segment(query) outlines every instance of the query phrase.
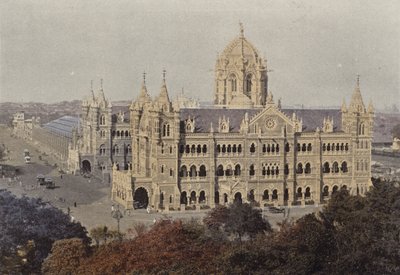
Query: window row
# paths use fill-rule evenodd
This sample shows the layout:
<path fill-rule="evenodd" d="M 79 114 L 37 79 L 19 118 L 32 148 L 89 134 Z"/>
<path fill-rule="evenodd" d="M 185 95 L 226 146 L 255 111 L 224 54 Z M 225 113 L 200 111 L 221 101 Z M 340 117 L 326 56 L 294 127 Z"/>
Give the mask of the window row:
<path fill-rule="evenodd" d="M 303 167 L 303 164 L 302 163 L 298 163 L 297 165 L 296 172 L 298 174 L 310 174 L 311 172 L 311 164 L 307 162 Z"/>
<path fill-rule="evenodd" d="M 312 151 L 312 145 L 311 143 L 305 144 L 307 143 L 299 144 L 301 143 L 297 143 L 297 151 L 300 152 L 300 151 L 303 152 L 307 152 L 305 151 L 309 152 Z"/>
<path fill-rule="evenodd" d="M 231 165 L 227 165 L 224 170 L 224 166 L 222 165 L 217 166 L 216 175 L 220 177 L 223 176 L 240 176 L 241 174 L 241 167 L 238 163 L 234 168 Z"/>
<path fill-rule="evenodd" d="M 132 152 L 131 144 L 130 146 L 129 144 L 125 146 L 125 150 L 124 148 L 120 148 L 120 146 L 116 145 L 115 144 L 112 148 L 112 154 L 114 155 L 118 155 L 123 153 L 124 151 L 126 155 L 127 154 L 131 154 Z M 107 154 L 106 153 L 107 149 L 105 144 L 102 144 L 99 148 L 99 154 L 103 156 Z"/>
<path fill-rule="evenodd" d="M 270 175 L 274 176 L 274 175 L 278 176 L 280 171 L 279 168 L 279 166 L 271 166 L 267 165 L 269 166 L 263 166 L 262 171 L 262 175 L 265 176 L 270 176 Z"/>
<path fill-rule="evenodd" d="M 205 165 L 200 165 L 199 169 L 198 171 L 196 165 L 192 165 L 189 169 L 184 165 L 180 168 L 180 172 L 179 176 L 182 177 L 198 177 L 196 176 L 202 177 L 206 177 L 207 175 L 207 173 Z"/>
<path fill-rule="evenodd" d="M 262 151 L 264 153 L 279 153 L 280 148 L 279 145 L 280 144 L 276 144 L 272 143 L 274 144 L 263 144 Z"/>
<path fill-rule="evenodd" d="M 348 143 L 323 143 L 322 150 L 325 151 L 347 151 L 349 150 L 349 146 Z"/>
<path fill-rule="evenodd" d="M 262 152 L 265 153 L 275 153 L 273 152 L 279 153 L 280 149 L 280 148 L 279 144 L 263 144 L 262 148 Z M 252 143 L 249 150 L 252 154 L 256 152 L 256 147 L 255 143 Z M 288 152 L 290 151 L 290 147 L 289 143 L 286 143 L 285 146 L 285 151 Z M 311 146 L 310 149 L 311 151 Z"/>
<path fill-rule="evenodd" d="M 347 173 L 348 171 L 347 161 L 343 161 L 340 166 L 340 168 L 338 162 L 335 161 L 335 163 L 334 161 L 331 167 L 329 162 L 325 162 L 323 165 L 323 173 L 339 173 L 339 169 L 342 173 Z"/>
<path fill-rule="evenodd" d="M 130 137 L 131 135 L 130 131 L 126 130 L 126 131 L 121 130 L 123 131 L 117 130 L 118 131 L 113 130 L 112 133 L 112 137 L 122 138 L 125 137 Z"/>
<path fill-rule="evenodd" d="M 228 144 L 229 145 L 222 144 L 224 145 L 217 144 L 216 149 L 218 154 L 219 153 L 241 153 L 242 151 L 242 146 L 240 143 L 239 145 L 233 144 L 234 145 Z"/>
<path fill-rule="evenodd" d="M 179 149 L 181 154 L 185 153 L 187 154 L 192 153 L 192 154 L 196 153 L 200 154 L 201 153 L 207 153 L 207 146 L 206 144 L 202 145 L 197 145 L 197 146 L 193 144 L 191 146 L 187 144 L 188 145 L 180 145 L 180 149 Z"/>

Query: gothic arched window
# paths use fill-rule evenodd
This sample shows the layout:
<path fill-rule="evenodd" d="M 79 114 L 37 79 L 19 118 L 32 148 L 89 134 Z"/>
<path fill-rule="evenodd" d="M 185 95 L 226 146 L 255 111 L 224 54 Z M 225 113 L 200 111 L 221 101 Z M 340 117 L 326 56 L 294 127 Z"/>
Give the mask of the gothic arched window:
<path fill-rule="evenodd" d="M 100 147 L 99 152 L 100 155 L 105 155 L 106 151 L 105 145 L 103 143 Z"/>
<path fill-rule="evenodd" d="M 106 120 L 105 115 L 101 115 L 100 120 L 100 125 L 105 125 L 106 124 Z"/>
<path fill-rule="evenodd" d="M 230 78 L 231 91 L 234 92 L 238 91 L 237 90 L 237 82 L 236 77 L 235 75 L 231 75 Z"/>
<path fill-rule="evenodd" d="M 347 173 L 348 172 L 347 163 L 345 160 L 344 162 L 342 162 L 341 166 L 341 170 L 343 173 Z"/>
<path fill-rule="evenodd" d="M 247 74 L 246 81 L 246 94 L 250 95 L 252 90 L 252 76 L 250 73 L 248 76 Z"/>
<path fill-rule="evenodd" d="M 305 174 L 310 174 L 311 172 L 311 167 L 310 163 L 306 163 L 305 170 Z"/>
<path fill-rule="evenodd" d="M 206 169 L 205 165 L 201 165 L 200 167 L 199 174 L 200 177 L 206 177 Z"/>

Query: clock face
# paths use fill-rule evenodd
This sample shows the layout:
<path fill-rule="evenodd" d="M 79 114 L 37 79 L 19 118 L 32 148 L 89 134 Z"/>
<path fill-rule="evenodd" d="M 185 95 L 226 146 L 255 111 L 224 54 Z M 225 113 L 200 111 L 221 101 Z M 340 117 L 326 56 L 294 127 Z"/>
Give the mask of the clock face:
<path fill-rule="evenodd" d="M 272 129 L 275 128 L 276 124 L 276 121 L 272 118 L 268 118 L 266 121 L 266 126 L 268 129 Z"/>

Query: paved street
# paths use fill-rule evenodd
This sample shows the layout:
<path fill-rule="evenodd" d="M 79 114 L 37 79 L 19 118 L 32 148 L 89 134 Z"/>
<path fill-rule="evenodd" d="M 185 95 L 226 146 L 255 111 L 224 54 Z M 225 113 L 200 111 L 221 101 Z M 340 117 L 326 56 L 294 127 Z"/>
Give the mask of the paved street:
<path fill-rule="evenodd" d="M 94 227 L 106 225 L 110 228 L 116 229 L 117 225 L 117 221 L 111 217 L 111 208 L 113 203 L 110 199 L 110 186 L 95 178 L 88 179 L 81 176 L 69 175 L 63 174 L 61 178 L 58 168 L 54 166 L 56 162 L 52 157 L 43 155 L 43 151 L 36 148 L 29 144 L 25 141 L 11 137 L 9 129 L 0 126 L 0 144 L 4 143 L 10 151 L 10 160 L 6 159 L 0 165 L 12 165 L 17 167 L 20 171 L 18 178 L 11 180 L 5 178 L 0 180 L 0 189 L 7 189 L 19 196 L 24 195 L 35 197 L 39 197 L 57 207 L 67 213 L 69 207 L 71 216 L 76 220 L 80 222 L 89 230 Z M 125 213 L 122 208 L 123 216 L 120 222 L 121 230 L 124 231 L 132 226 L 136 223 L 143 223 L 147 225 L 153 224 L 154 220 L 169 217 L 175 219 L 202 219 L 208 211 L 195 211 L 160 213 L 153 213 L 149 214 L 143 209 L 135 210 L 130 213 Z M 36 179 L 37 174 L 41 174 L 51 177 L 55 180 L 56 185 L 56 189 L 47 189 L 43 186 L 37 186 Z M 289 218 L 296 218 L 319 209 L 312 206 L 305 208 L 291 208 Z M 264 215 L 274 226 L 283 219 L 283 214 L 273 214 L 265 211 Z M 28 149 L 32 158 L 32 163 L 25 164 L 23 155 L 24 149 Z"/>

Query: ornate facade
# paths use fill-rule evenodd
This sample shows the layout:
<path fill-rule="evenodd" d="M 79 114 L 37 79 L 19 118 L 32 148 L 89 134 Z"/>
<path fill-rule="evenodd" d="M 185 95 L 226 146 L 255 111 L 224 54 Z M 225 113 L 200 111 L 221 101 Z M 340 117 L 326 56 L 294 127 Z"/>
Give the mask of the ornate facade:
<path fill-rule="evenodd" d="M 367 109 L 363 102 L 358 79 L 349 105 L 343 104 L 339 110 L 284 109 L 274 101 L 272 93 L 268 91 L 267 67 L 255 48 L 247 41 L 241 29 L 240 35 L 227 46 L 216 62 L 215 95 L 215 108 L 179 108 L 170 102 L 165 77 L 158 97 L 152 99 L 149 95 L 144 81 L 139 96 L 130 107 L 130 123 L 132 154 L 132 170 L 122 171 L 115 168 L 111 198 L 131 209 L 134 201 L 142 204 L 165 209 L 207 205 L 211 207 L 236 200 L 253 201 L 262 204 L 287 205 L 313 203 L 318 204 L 329 198 L 331 194 L 341 188 L 348 188 L 352 194 L 364 194 L 371 185 L 371 146 L 374 111 L 371 103 Z M 99 150 L 97 141 L 90 148 Z"/>
<path fill-rule="evenodd" d="M 93 173 L 97 174 L 110 175 L 112 170 L 112 166 L 115 165 L 117 169 L 128 169 L 131 164 L 132 155 L 131 140 L 131 132 L 129 120 L 129 109 L 125 106 L 114 106 L 105 97 L 102 85 L 96 96 L 93 90 L 93 84 L 91 90 L 91 95 L 82 101 L 81 124 L 78 130 L 73 132 L 73 139 L 69 147 L 68 166 L 70 171 L 73 172 Z"/>

